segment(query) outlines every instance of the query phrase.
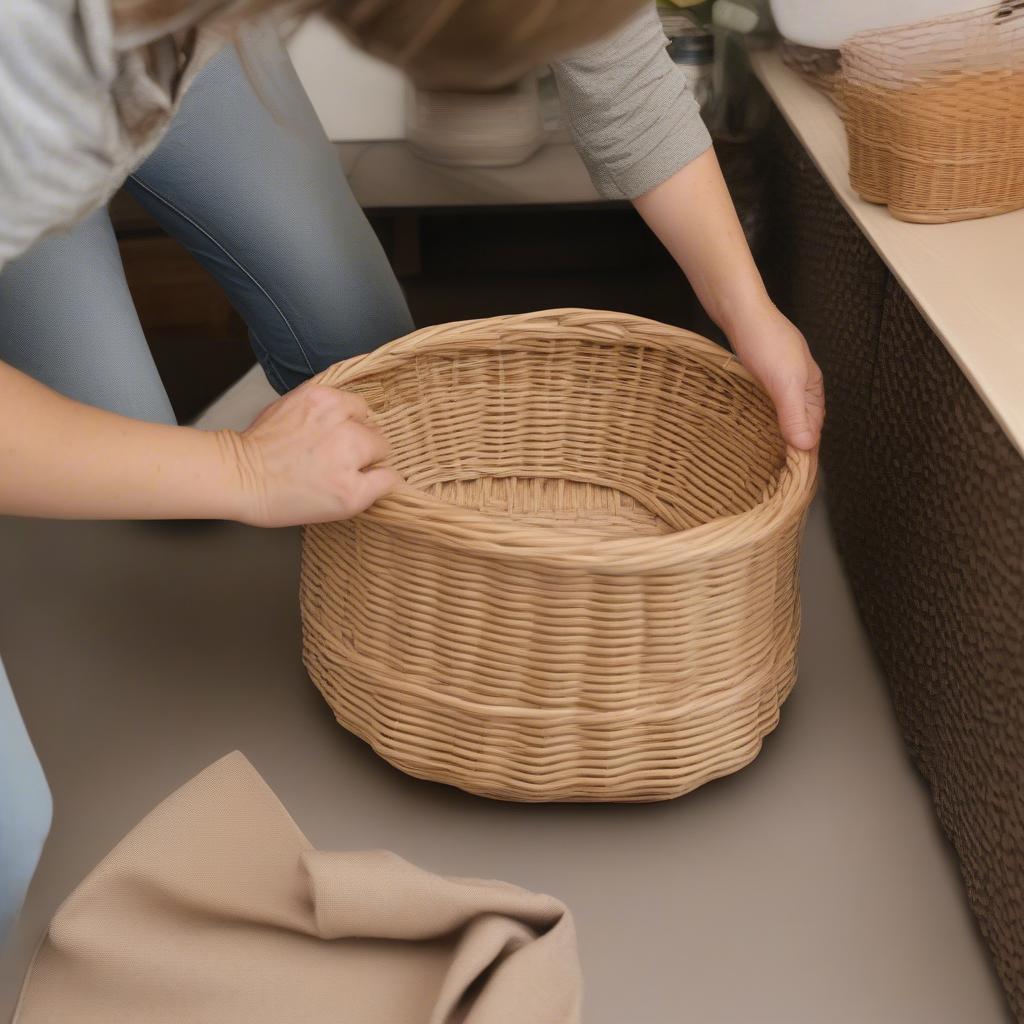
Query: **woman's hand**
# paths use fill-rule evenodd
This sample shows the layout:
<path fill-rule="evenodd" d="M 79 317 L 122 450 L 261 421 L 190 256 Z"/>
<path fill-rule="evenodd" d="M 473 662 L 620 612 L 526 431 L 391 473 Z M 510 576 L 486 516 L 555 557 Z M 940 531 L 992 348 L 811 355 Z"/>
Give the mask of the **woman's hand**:
<path fill-rule="evenodd" d="M 97 519 L 233 519 L 267 527 L 342 519 L 357 514 L 396 486 L 400 477 L 392 470 L 374 466 L 388 454 L 384 438 L 366 422 L 368 410 L 361 398 L 310 382 L 269 406 L 245 432 L 214 432 L 138 421 L 71 401 L 0 361 L 0 514 Z"/>
<path fill-rule="evenodd" d="M 346 519 L 357 514 L 394 489 L 401 479 L 393 469 L 376 466 L 388 455 L 388 446 L 382 435 L 367 422 L 368 408 L 363 398 L 310 382 L 271 404 L 243 433 L 224 432 L 225 453 L 236 465 L 243 497 L 242 521 L 259 526 L 284 526 Z"/>
<path fill-rule="evenodd" d="M 739 359 L 766 391 L 774 403 L 783 437 L 792 447 L 810 449 L 816 446 L 820 437 L 825 411 L 822 373 L 812 357 L 803 334 L 773 305 L 769 303 L 756 316 L 727 331 L 733 349 Z"/>

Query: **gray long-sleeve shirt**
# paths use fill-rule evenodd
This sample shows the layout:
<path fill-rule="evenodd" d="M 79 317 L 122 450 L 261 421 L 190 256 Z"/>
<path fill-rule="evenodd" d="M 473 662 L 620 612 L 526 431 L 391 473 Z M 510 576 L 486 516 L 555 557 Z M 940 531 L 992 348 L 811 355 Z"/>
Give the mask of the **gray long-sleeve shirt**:
<path fill-rule="evenodd" d="M 658 185 L 710 147 L 711 140 L 684 74 L 671 60 L 666 49 L 667 41 L 653 2 L 610 37 L 582 49 L 552 65 L 567 120 L 580 153 L 599 192 L 606 197 L 634 199 Z"/>
<path fill-rule="evenodd" d="M 4 0 L 4 28 L 0 35 L 0 267 L 29 247 L 42 234 L 71 224 L 105 201 L 155 146 L 171 120 L 184 88 L 219 44 L 203 35 L 182 70 L 170 36 L 149 43 L 147 58 L 115 36 L 107 0 Z M 666 42 L 653 2 L 609 38 L 581 49 L 553 65 L 565 110 L 578 147 L 600 193 L 611 198 L 635 198 L 665 180 L 711 145 L 685 77 L 666 54 Z M 211 6 L 212 0 L 196 0 L 197 12 Z"/>

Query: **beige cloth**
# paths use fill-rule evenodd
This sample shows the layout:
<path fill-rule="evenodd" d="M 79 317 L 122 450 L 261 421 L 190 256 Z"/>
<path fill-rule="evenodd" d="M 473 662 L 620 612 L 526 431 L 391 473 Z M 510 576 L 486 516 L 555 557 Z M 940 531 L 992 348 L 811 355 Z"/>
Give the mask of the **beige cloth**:
<path fill-rule="evenodd" d="M 25 984 L 14 1024 L 456 1024 L 558 1024 L 580 1020 L 581 979 L 572 918 L 559 901 L 500 882 L 439 877 L 422 871 L 387 851 L 332 853 L 314 850 L 250 763 L 236 752 L 217 762 L 159 805 L 98 866 L 59 909 Z"/>

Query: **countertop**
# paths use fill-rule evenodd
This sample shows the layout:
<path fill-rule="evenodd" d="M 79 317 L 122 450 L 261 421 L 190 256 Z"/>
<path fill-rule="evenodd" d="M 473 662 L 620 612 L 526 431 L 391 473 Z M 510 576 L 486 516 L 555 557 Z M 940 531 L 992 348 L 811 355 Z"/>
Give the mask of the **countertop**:
<path fill-rule="evenodd" d="M 784 64 L 774 51 L 752 54 L 754 70 L 827 182 L 967 377 L 1016 448 L 1024 454 L 1024 209 L 996 217 L 936 225 L 911 224 L 893 218 L 884 207 L 862 201 L 849 185 L 846 135 L 836 108 L 830 100 Z"/>
<path fill-rule="evenodd" d="M 583 163 L 572 143 L 556 139 L 543 146 L 524 163 L 506 167 L 448 167 L 419 158 L 409 143 L 404 141 L 344 142 L 334 144 L 355 196 L 363 208 L 418 208 L 587 204 L 604 202 L 592 184 Z"/>

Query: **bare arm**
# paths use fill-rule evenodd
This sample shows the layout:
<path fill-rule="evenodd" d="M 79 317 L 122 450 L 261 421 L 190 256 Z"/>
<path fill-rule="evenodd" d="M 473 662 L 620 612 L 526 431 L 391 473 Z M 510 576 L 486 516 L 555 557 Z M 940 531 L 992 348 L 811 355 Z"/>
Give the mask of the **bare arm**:
<path fill-rule="evenodd" d="M 738 356 L 774 400 L 784 437 L 798 448 L 816 445 L 824 413 L 821 377 L 802 336 L 769 300 L 749 251 L 686 76 L 672 63 L 653 1 L 614 34 L 553 63 L 564 108 L 577 145 L 600 193 L 610 198 L 629 198 L 679 263 L 711 317 L 723 328 Z"/>
<path fill-rule="evenodd" d="M 58 394 L 0 362 L 0 513 L 63 518 L 223 518 L 270 526 L 345 518 L 360 511 L 393 487 L 397 479 L 392 471 L 371 467 L 387 454 L 383 439 L 365 423 L 366 406 L 359 398 L 309 384 L 271 405 L 246 432 L 210 432 L 140 422 L 82 405 Z"/>
<path fill-rule="evenodd" d="M 762 385 L 775 403 L 783 436 L 797 448 L 810 448 L 817 444 L 824 416 L 824 393 L 821 373 L 809 352 L 805 339 L 771 302 L 752 258 L 713 150 L 709 149 L 657 186 L 634 200 L 634 205 L 683 270 L 708 314 L 724 330 L 740 360 Z"/>

